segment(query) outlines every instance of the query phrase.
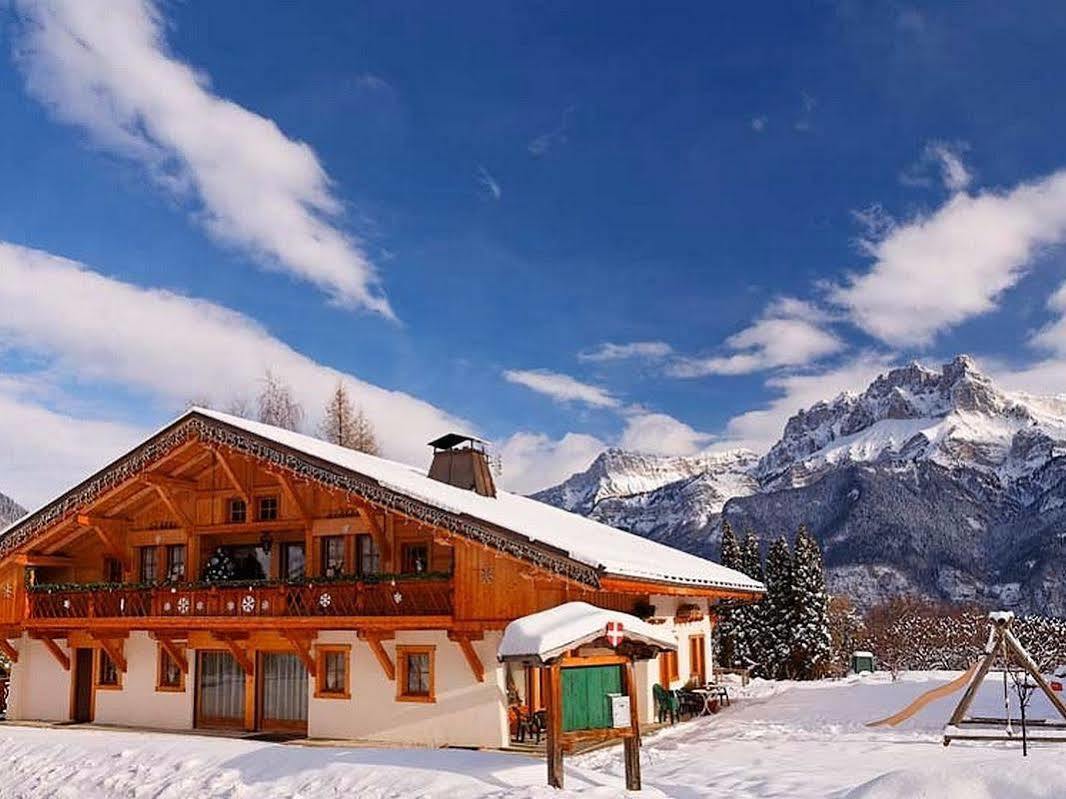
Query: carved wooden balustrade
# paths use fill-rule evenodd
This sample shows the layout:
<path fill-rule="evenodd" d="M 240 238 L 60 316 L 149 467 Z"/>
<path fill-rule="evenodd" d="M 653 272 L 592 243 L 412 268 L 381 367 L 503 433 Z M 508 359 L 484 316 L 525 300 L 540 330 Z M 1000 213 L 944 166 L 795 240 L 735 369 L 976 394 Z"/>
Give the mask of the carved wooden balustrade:
<path fill-rule="evenodd" d="M 272 584 L 175 584 L 146 587 L 111 586 L 90 588 L 36 586 L 28 595 L 30 619 L 42 620 L 65 619 L 110 619 L 159 617 L 216 618 L 295 617 L 445 616 L 453 614 L 453 585 L 450 578 L 397 578 L 375 582 L 339 581 Z"/>

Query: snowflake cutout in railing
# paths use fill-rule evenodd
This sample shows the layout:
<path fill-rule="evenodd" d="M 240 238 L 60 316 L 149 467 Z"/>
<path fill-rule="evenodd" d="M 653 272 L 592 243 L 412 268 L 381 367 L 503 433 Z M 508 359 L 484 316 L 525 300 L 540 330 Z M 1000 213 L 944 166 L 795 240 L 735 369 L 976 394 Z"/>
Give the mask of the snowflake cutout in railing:
<path fill-rule="evenodd" d="M 249 613 L 253 612 L 256 606 L 255 598 L 251 595 L 248 595 L 243 598 L 241 607 L 244 613 Z"/>
<path fill-rule="evenodd" d="M 68 610 L 71 606 L 70 600 L 68 599 L 64 599 L 63 602 L 63 607 Z"/>
<path fill-rule="evenodd" d="M 196 608 L 198 612 L 202 612 L 203 611 L 205 606 L 203 601 L 201 600 L 196 602 Z"/>
<path fill-rule="evenodd" d="M 190 606 L 190 601 L 188 597 L 180 597 L 177 604 L 178 612 L 181 614 L 187 614 L 189 610 Z"/>
<path fill-rule="evenodd" d="M 226 604 L 227 610 L 231 612 L 235 610 L 235 604 L 232 600 L 228 600 L 227 605 Z"/>
<path fill-rule="evenodd" d="M 169 612 L 172 610 L 172 606 L 170 602 L 169 601 L 164 603 L 163 608 L 164 612 Z"/>
<path fill-rule="evenodd" d="M 331 606 L 332 599 L 330 594 L 325 592 L 320 595 L 318 602 L 322 608 L 327 608 Z"/>

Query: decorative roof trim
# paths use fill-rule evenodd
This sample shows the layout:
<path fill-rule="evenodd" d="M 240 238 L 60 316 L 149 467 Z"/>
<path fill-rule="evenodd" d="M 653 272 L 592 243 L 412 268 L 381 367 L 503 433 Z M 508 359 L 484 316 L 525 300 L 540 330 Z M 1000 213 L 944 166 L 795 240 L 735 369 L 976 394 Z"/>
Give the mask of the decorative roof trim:
<path fill-rule="evenodd" d="M 359 473 L 289 448 L 193 411 L 56 500 L 12 525 L 0 536 L 0 558 L 4 558 L 36 537 L 41 531 L 58 523 L 149 468 L 178 446 L 193 439 L 226 447 L 287 471 L 295 477 L 313 481 L 329 488 L 342 490 L 382 507 L 394 510 L 424 523 L 447 530 L 533 564 L 547 571 L 593 587 L 599 587 L 599 570 L 572 559 L 565 553 L 510 531 L 467 516 L 450 512 L 405 495 Z"/>

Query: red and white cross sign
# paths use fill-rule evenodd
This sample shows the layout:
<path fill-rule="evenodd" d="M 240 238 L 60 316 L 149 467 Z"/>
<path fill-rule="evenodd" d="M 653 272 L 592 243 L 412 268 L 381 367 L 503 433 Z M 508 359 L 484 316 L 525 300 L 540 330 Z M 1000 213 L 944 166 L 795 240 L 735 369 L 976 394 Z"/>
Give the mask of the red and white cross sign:
<path fill-rule="evenodd" d="M 609 621 L 606 626 L 606 638 L 612 647 L 616 647 L 620 644 L 624 637 L 624 627 L 621 622 L 613 621 Z"/>

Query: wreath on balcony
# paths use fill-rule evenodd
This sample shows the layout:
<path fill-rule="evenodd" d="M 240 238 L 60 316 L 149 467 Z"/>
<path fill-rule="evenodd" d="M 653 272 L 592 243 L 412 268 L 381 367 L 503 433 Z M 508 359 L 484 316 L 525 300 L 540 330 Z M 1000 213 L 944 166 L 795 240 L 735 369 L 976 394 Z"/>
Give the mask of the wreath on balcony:
<path fill-rule="evenodd" d="M 217 582 L 234 580 L 237 573 L 237 564 L 233 557 L 223 548 L 219 546 L 208 560 L 203 571 L 202 578 L 203 582 Z"/>

